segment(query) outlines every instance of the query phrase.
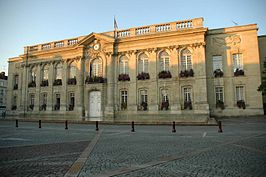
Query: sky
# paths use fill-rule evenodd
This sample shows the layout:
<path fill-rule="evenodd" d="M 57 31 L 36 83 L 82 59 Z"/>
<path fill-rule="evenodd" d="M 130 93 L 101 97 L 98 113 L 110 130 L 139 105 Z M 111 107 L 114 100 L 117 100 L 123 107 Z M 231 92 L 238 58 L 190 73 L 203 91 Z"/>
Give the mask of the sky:
<path fill-rule="evenodd" d="M 8 66 L 8 58 L 15 57 L 23 53 L 26 46 L 85 35 L 95 32 L 103 32 L 113 30 L 113 20 L 115 15 L 119 29 L 148 25 L 156 23 L 163 23 L 200 17 L 204 17 L 204 26 L 210 29 L 221 28 L 235 26 L 234 22 L 240 25 L 252 24 L 256 23 L 259 26 L 258 35 L 266 35 L 266 0 L 169 0 L 77 0 L 0 0 L 0 71 L 5 71 L 7 74 Z"/>

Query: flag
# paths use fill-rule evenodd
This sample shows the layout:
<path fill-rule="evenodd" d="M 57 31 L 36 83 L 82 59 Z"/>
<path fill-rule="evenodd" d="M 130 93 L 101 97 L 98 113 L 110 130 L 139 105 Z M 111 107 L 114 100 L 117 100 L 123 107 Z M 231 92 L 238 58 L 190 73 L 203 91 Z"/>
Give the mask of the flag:
<path fill-rule="evenodd" d="M 116 20 L 114 16 L 114 28 L 115 30 L 118 29 L 117 21 Z"/>

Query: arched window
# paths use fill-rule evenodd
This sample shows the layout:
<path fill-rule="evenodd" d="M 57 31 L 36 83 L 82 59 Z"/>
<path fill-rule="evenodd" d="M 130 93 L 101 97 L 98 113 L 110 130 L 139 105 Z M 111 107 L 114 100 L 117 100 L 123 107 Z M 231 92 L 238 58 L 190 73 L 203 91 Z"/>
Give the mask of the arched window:
<path fill-rule="evenodd" d="M 42 80 L 48 80 L 49 67 L 50 66 L 46 65 L 43 67 L 42 76 Z"/>
<path fill-rule="evenodd" d="M 160 53 L 159 57 L 160 67 L 160 71 L 169 71 L 170 65 L 170 60 L 169 56 L 167 52 L 164 51 Z"/>
<path fill-rule="evenodd" d="M 94 59 L 91 64 L 91 70 L 90 72 L 91 76 L 96 77 L 102 77 L 102 63 L 101 59 L 97 58 L 98 59 Z"/>
<path fill-rule="evenodd" d="M 72 62 L 69 66 L 69 78 L 72 78 L 70 79 L 75 78 L 76 78 L 76 66 L 74 62 Z"/>
<path fill-rule="evenodd" d="M 139 56 L 138 63 L 138 72 L 139 74 L 144 73 L 148 73 L 148 58 L 146 54 L 142 54 Z"/>
<path fill-rule="evenodd" d="M 128 58 L 126 56 L 122 56 L 119 61 L 119 68 L 120 74 L 128 74 Z"/>
<path fill-rule="evenodd" d="M 36 68 L 32 67 L 34 68 L 31 68 L 30 73 L 30 82 L 36 82 L 36 75 L 37 73 Z"/>
<path fill-rule="evenodd" d="M 61 79 L 62 79 L 62 68 L 63 70 L 62 65 L 61 63 L 58 63 L 55 68 L 55 78 L 56 80 Z"/>
<path fill-rule="evenodd" d="M 188 49 L 184 49 L 181 53 L 181 71 L 189 70 L 192 69 L 192 57 L 191 53 Z"/>

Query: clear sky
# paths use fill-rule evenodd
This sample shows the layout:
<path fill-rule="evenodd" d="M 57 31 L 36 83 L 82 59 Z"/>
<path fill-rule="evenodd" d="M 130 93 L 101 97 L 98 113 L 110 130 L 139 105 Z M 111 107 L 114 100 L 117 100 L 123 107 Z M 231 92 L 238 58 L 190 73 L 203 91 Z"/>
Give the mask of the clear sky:
<path fill-rule="evenodd" d="M 23 53 L 23 46 L 31 45 L 89 34 L 92 32 L 101 32 L 113 30 L 113 19 L 115 14 L 119 29 L 139 26 L 188 19 L 199 17 L 204 17 L 204 26 L 210 29 L 234 26 L 233 21 L 241 25 L 257 23 L 259 28 L 258 35 L 266 35 L 266 0 L 170 0 L 78 0 L 0 0 L 0 71 L 8 69 L 7 59 Z"/>

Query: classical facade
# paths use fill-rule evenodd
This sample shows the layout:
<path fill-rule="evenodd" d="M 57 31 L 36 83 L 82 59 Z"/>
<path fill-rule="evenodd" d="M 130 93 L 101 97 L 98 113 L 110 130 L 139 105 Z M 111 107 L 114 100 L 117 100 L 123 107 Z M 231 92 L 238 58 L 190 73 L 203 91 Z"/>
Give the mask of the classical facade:
<path fill-rule="evenodd" d="M 258 40 L 256 24 L 209 30 L 203 26 L 203 17 L 190 20 L 179 21 L 100 33 L 94 33 L 84 36 L 25 47 L 22 55 L 9 59 L 9 74 L 7 108 L 9 115 L 23 115 L 27 117 L 46 117 L 50 119 L 78 119 L 99 120 L 119 122 L 131 121 L 148 122 L 166 122 L 175 120 L 181 122 L 206 122 L 210 116 L 230 116 L 259 115 L 263 114 L 261 92 L 256 92 L 261 80 Z"/>

